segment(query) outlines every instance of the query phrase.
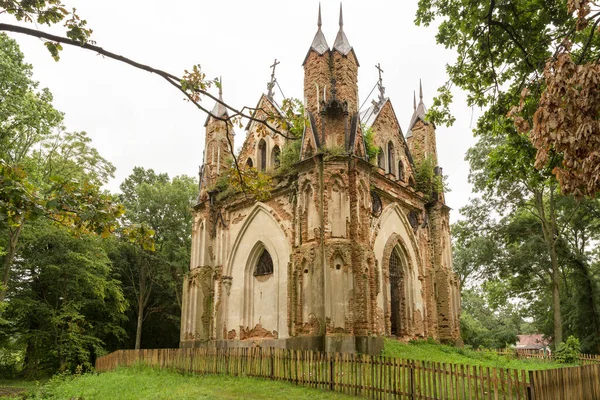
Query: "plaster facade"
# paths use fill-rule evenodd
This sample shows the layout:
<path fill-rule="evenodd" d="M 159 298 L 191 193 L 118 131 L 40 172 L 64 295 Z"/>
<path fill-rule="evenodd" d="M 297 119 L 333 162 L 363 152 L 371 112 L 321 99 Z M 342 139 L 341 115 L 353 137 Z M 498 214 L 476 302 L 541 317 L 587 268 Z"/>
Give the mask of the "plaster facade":
<path fill-rule="evenodd" d="M 426 121 L 423 100 L 415 108 L 406 138 L 402 132 L 390 100 L 382 96 L 363 112 L 358 111 L 358 60 L 343 31 L 342 20 L 333 48 L 329 48 L 321 31 L 319 14 L 319 28 L 304 62 L 304 96 L 307 121 L 302 139 L 301 154 L 291 173 L 275 176 L 269 199 L 261 202 L 240 193 L 220 198 L 213 188 L 227 157 L 231 156 L 226 145 L 230 131 L 224 122 L 209 117 L 206 124 L 207 148 L 205 154 L 200 196 L 194 210 L 193 243 L 190 273 L 185 277 L 181 325 L 181 346 L 269 346 L 377 353 L 383 344 L 381 338 L 389 336 L 407 339 L 431 337 L 446 342 L 455 342 L 460 339 L 459 325 L 460 301 L 458 280 L 452 269 L 448 208 L 441 192 L 429 198 L 414 189 L 416 165 L 426 157 L 432 158 L 436 166 L 435 126 Z M 250 123 L 246 128 L 246 138 L 239 157 L 239 164 L 269 173 L 279 168 L 278 157 L 286 143 L 284 136 L 266 130 L 260 123 Z M 257 114 L 282 113 L 271 95 L 262 95 L 257 106 Z M 373 143 L 381 149 L 378 158 L 369 160 L 364 137 L 366 130 L 373 130 Z M 213 113 L 227 114 L 216 107 Z"/>

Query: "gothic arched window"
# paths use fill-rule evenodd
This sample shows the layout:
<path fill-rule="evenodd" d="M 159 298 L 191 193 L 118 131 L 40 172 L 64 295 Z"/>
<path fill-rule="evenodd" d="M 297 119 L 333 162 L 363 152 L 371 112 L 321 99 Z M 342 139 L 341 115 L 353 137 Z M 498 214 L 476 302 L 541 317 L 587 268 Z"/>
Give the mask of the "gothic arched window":
<path fill-rule="evenodd" d="M 378 158 L 378 167 L 379 167 L 385 170 L 385 156 L 384 152 L 382 148 L 379 149 Z"/>
<path fill-rule="evenodd" d="M 267 250 L 264 248 L 256 264 L 253 276 L 260 276 L 269 275 L 273 273 L 273 262 L 271 257 Z"/>
<path fill-rule="evenodd" d="M 278 168 L 280 165 L 280 154 L 281 152 L 279 146 L 275 145 L 272 151 L 272 164 L 273 168 Z"/>
<path fill-rule="evenodd" d="M 394 157 L 394 147 L 392 142 L 390 141 L 388 144 L 388 170 L 387 172 L 393 175 L 395 175 L 394 166 L 395 166 Z"/>
<path fill-rule="evenodd" d="M 249 168 L 252 168 L 253 166 L 253 162 L 251 158 L 249 157 L 246 162 L 246 166 Z"/>
<path fill-rule="evenodd" d="M 402 181 L 404 181 L 404 166 L 402 161 L 400 160 L 398 163 L 398 179 Z"/>
<path fill-rule="evenodd" d="M 261 139 L 258 146 L 259 169 L 262 172 L 266 171 L 267 157 L 267 148 L 266 143 L 264 139 Z"/>

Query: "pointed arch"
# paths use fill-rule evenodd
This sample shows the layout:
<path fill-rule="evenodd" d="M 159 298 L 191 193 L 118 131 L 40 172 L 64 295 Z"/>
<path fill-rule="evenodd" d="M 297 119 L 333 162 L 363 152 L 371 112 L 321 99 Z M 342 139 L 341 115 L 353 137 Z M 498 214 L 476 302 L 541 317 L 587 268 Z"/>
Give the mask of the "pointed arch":
<path fill-rule="evenodd" d="M 376 223 L 377 228 L 372 235 L 373 248 L 378 265 L 379 285 L 377 297 L 377 306 L 384 315 L 384 321 L 380 321 L 379 329 L 385 329 L 386 333 L 391 334 L 391 311 L 390 260 L 393 250 L 401 262 L 402 299 L 400 304 L 401 308 L 400 315 L 405 317 L 399 319 L 406 321 L 405 325 L 400 324 L 400 335 L 424 334 L 423 318 L 415 318 L 416 313 L 425 316 L 425 305 L 422 294 L 422 285 L 421 280 L 423 275 L 422 260 L 415 235 L 402 209 L 396 202 L 385 207 Z"/>
<path fill-rule="evenodd" d="M 231 282 L 230 295 L 226 297 L 228 314 L 224 316 L 226 330 L 243 328 L 250 331 L 259 325 L 264 329 L 280 338 L 288 336 L 287 316 L 288 312 L 287 305 L 288 266 L 291 252 L 291 246 L 283 230 L 274 216 L 274 211 L 262 203 L 257 203 L 251 210 L 238 232 L 224 267 L 224 275 L 232 277 Z M 255 276 L 256 267 L 266 251 L 272 263 L 272 273 L 268 274 Z"/>
<path fill-rule="evenodd" d="M 387 147 L 387 170 L 386 172 L 395 176 L 396 174 L 394 170 L 395 169 L 395 165 L 394 146 L 392 142 L 393 141 L 389 141 Z"/>
<path fill-rule="evenodd" d="M 271 165 L 273 169 L 279 168 L 280 164 L 280 159 L 281 151 L 279 146 L 275 145 L 272 150 L 271 155 Z"/>
<path fill-rule="evenodd" d="M 257 164 L 258 169 L 262 172 L 265 172 L 267 167 L 267 146 L 266 142 L 264 138 L 259 141 L 258 145 Z"/>

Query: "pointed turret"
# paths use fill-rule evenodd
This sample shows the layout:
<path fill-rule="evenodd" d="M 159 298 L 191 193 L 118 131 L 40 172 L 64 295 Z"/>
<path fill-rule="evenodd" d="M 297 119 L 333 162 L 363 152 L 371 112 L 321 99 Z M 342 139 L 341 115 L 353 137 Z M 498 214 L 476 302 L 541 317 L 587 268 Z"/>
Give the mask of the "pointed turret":
<path fill-rule="evenodd" d="M 318 24 L 317 22 L 318 29 L 316 33 L 310 48 L 308 52 L 302 65 L 304 66 L 311 52 L 311 51 L 315 51 L 318 55 L 322 55 L 330 50 L 324 35 L 321 29 L 322 24 L 321 11 L 321 6 L 319 2 L 318 20 Z"/>
<path fill-rule="evenodd" d="M 218 118 L 223 118 L 228 116 L 227 112 L 227 108 L 223 104 L 222 80 L 222 78 L 219 78 L 219 101 L 216 102 L 213 108 L 207 118 L 204 125 L 206 127 L 213 116 L 214 120 L 218 121 Z"/>
<path fill-rule="evenodd" d="M 352 50 L 352 46 L 350 45 L 348 40 L 343 30 L 343 14 L 342 5 L 340 2 L 339 28 L 339 30 L 334 43 L 334 49 L 340 52 L 341 54 L 346 55 Z"/>
<path fill-rule="evenodd" d="M 201 189 L 209 191 L 213 188 L 219 175 L 229 168 L 228 161 L 232 156 L 229 142 L 233 143 L 233 135 L 234 135 L 232 123 L 228 120 L 221 120 L 221 118 L 228 118 L 227 108 L 223 104 L 222 78 L 219 81 L 219 98 L 220 102 L 216 102 L 205 122 L 205 144 L 203 174 L 203 179 L 202 186 L 207 185 Z M 200 198 L 204 195 L 201 191 Z"/>
<path fill-rule="evenodd" d="M 418 121 L 426 122 L 425 119 L 427 111 L 423 101 L 423 96 L 422 83 L 420 79 L 420 100 L 417 106 L 416 101 L 416 95 L 414 92 L 413 106 L 414 110 L 408 127 L 408 131 L 406 137 L 408 138 L 413 136 L 412 130 Z"/>
<path fill-rule="evenodd" d="M 427 158 L 431 158 L 435 167 L 437 164 L 437 157 L 436 138 L 435 125 L 426 121 L 426 115 L 427 111 L 423 99 L 423 93 L 422 84 L 420 80 L 419 97 L 419 104 L 416 103 L 416 97 L 414 94 L 413 106 L 414 110 L 408 128 L 408 132 L 406 137 L 409 148 L 415 162 L 419 162 Z"/>

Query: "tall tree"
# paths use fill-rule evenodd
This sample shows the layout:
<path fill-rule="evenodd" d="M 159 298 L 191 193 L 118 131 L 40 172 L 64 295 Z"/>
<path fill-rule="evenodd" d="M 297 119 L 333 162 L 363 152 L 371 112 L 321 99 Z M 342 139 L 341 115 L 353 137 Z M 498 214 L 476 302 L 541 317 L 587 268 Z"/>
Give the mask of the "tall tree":
<path fill-rule="evenodd" d="M 151 170 L 136 167 L 133 172 L 121 185 L 121 200 L 126 208 L 125 218 L 129 224 L 146 227 L 154 233 L 154 251 L 147 251 L 140 244 L 124 242 L 116 253 L 117 259 L 113 258 L 122 275 L 122 279 L 133 294 L 132 303 L 136 305 L 137 317 L 135 348 L 141 348 L 143 323 L 150 313 L 168 310 L 173 316 L 166 312 L 163 316 L 179 318 L 181 307 L 182 276 L 186 273 L 189 264 L 191 245 L 191 207 L 198 194 L 198 187 L 193 178 L 181 176 L 170 179 L 167 174 L 158 174 Z"/>
<path fill-rule="evenodd" d="M 85 133 L 66 133 L 62 125 L 62 114 L 53 108 L 51 94 L 47 89 L 37 90 L 38 84 L 31 79 L 31 66 L 25 63 L 16 43 L 4 34 L 0 34 L 0 145 L 0 222 L 1 244 L 7 251 L 2 257 L 2 280 L 0 284 L 0 303 L 4 298 L 20 235 L 26 222 L 38 217 L 45 217 L 79 232 L 90 232 L 106 234 L 115 228 L 116 219 L 122 212 L 121 207 L 99 189 L 99 185 L 112 175 L 114 167 L 99 155 L 90 144 L 90 140 Z"/>
<path fill-rule="evenodd" d="M 438 29 L 437 41 L 446 47 L 456 49 L 458 55 L 455 63 L 447 67 L 450 82 L 441 89 L 430 116 L 434 121 L 449 123 L 453 120 L 447 109 L 451 100 L 450 85 L 455 85 L 467 91 L 469 104 L 478 106 L 501 105 L 494 110 L 499 117 L 509 112 L 520 132 L 528 135 L 536 149 L 535 166 L 542 169 L 550 164 L 563 190 L 578 195 L 592 195 L 600 189 L 600 157 L 596 150 L 600 144 L 600 127 L 598 129 L 600 86 L 596 78 L 600 67 L 598 59 L 600 48 L 597 32 L 600 21 L 600 10 L 597 4 L 588 0 L 517 0 L 505 1 L 419 0 L 416 23 L 428 25 L 438 18 L 442 20 Z"/>

